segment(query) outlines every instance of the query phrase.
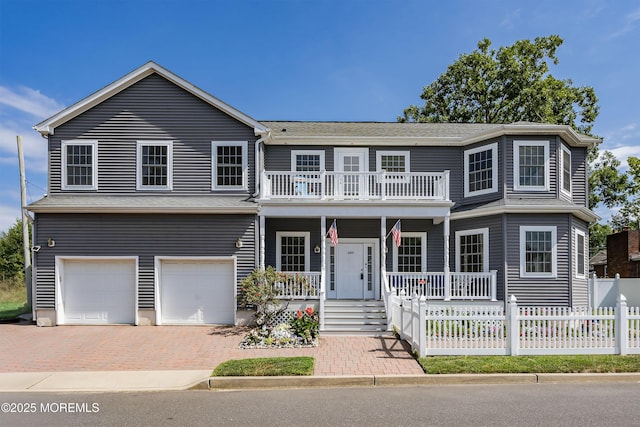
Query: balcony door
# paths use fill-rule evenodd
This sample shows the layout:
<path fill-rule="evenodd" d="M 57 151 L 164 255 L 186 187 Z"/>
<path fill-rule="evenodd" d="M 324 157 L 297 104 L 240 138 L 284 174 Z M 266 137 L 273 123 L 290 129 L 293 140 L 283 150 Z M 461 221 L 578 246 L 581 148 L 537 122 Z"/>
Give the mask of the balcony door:
<path fill-rule="evenodd" d="M 361 172 L 368 172 L 368 148 L 335 148 L 335 168 L 336 172 L 343 172 L 336 176 L 335 184 L 336 186 L 335 192 L 338 197 L 348 199 L 356 199 L 366 197 L 366 175 Z"/>

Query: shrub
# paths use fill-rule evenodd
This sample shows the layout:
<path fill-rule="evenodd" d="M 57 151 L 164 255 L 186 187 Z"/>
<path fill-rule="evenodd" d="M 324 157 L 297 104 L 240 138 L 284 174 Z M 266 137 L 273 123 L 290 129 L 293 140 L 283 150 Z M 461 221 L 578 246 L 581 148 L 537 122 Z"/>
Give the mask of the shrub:
<path fill-rule="evenodd" d="M 254 316 L 256 324 L 260 327 L 269 330 L 269 331 L 276 326 L 278 320 L 287 309 L 288 304 L 283 305 L 279 299 L 280 291 L 278 284 L 283 282 L 284 278 L 283 274 L 276 271 L 273 267 L 269 266 L 266 270 L 260 269 L 254 270 L 245 278 L 240 282 L 241 293 L 240 298 L 241 304 L 245 307 L 251 307 L 255 308 L 256 312 Z"/>
<path fill-rule="evenodd" d="M 298 310 L 296 314 L 290 322 L 292 332 L 297 336 L 305 343 L 312 343 L 318 335 L 319 331 L 319 321 L 318 314 L 314 312 L 313 307 L 308 307 L 304 310 Z"/>

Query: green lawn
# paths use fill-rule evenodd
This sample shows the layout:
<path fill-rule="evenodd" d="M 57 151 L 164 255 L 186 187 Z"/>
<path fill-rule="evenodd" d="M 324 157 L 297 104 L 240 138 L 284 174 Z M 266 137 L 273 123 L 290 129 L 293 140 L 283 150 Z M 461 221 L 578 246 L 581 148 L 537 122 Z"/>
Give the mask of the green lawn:
<path fill-rule="evenodd" d="M 26 296 L 26 288 L 22 285 L 17 285 L 14 283 L 4 282 L 0 282 L 0 320 L 15 318 L 21 314 L 27 313 L 31 310 L 26 304 L 27 299 Z"/>
<path fill-rule="evenodd" d="M 640 372 L 640 355 L 556 355 L 552 356 L 435 356 L 420 358 L 419 362 L 426 374 L 494 373 L 605 373 L 628 372 Z"/>
<path fill-rule="evenodd" d="M 290 376 L 313 375 L 314 363 L 314 358 L 310 357 L 276 357 L 272 358 L 254 358 L 235 360 L 230 360 L 222 363 L 214 369 L 212 376 Z"/>

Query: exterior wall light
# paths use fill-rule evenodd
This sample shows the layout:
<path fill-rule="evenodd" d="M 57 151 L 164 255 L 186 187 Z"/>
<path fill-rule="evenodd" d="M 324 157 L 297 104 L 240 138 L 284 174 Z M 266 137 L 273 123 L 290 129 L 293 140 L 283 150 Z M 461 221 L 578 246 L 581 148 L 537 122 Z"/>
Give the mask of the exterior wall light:
<path fill-rule="evenodd" d="M 56 242 L 55 241 L 53 238 L 48 238 L 47 241 L 47 246 L 50 248 L 55 247 Z"/>
<path fill-rule="evenodd" d="M 319 254 L 321 252 L 321 248 L 320 248 L 319 244 L 316 244 L 314 248 L 314 252 L 315 254 Z"/>
<path fill-rule="evenodd" d="M 239 238 L 238 238 L 235 243 L 235 247 L 239 249 L 243 247 L 243 243 L 241 239 Z"/>

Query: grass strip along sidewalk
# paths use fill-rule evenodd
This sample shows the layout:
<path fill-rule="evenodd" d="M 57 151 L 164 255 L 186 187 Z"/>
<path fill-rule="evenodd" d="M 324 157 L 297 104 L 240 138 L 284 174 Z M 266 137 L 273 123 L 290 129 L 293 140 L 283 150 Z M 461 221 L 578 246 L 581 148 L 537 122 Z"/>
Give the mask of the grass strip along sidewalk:
<path fill-rule="evenodd" d="M 640 372 L 640 355 L 553 355 L 551 356 L 437 356 L 425 357 L 418 360 L 426 374 L 468 374 L 507 373 L 619 373 Z"/>
<path fill-rule="evenodd" d="M 313 375 L 314 365 L 315 361 L 313 357 L 276 357 L 272 358 L 254 358 L 235 360 L 230 360 L 222 363 L 214 369 L 212 376 L 308 376 Z"/>

